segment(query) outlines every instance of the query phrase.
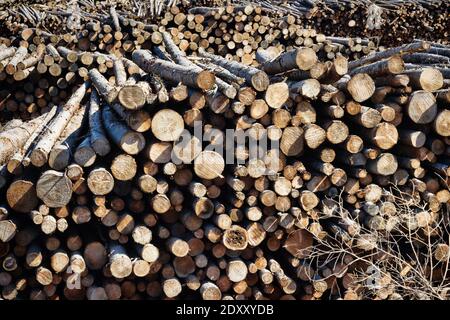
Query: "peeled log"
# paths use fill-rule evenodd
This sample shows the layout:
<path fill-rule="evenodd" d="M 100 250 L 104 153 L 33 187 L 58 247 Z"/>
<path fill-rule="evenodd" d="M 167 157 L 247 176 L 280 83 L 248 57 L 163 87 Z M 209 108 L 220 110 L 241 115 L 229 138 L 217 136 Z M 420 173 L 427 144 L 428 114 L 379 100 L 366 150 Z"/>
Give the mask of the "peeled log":
<path fill-rule="evenodd" d="M 36 187 L 37 196 L 44 202 L 44 204 L 51 208 L 55 208 L 62 207 L 66 205 L 70 202 L 72 195 L 72 183 L 70 179 L 64 173 L 52 170 L 48 170 L 43 173 L 37 182 Z"/>

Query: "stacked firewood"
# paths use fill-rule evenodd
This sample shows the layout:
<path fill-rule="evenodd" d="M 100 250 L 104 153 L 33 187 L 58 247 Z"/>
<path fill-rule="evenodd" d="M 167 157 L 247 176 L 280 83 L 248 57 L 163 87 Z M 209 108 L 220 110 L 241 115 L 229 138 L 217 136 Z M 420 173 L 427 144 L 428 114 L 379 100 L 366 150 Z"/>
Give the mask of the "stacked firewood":
<path fill-rule="evenodd" d="M 450 279 L 445 271 L 449 263 L 448 230 L 450 127 L 449 70 L 444 61 L 449 49 L 420 41 L 381 51 L 350 61 L 341 54 L 326 58 L 308 45 L 285 50 L 276 46 L 259 46 L 251 64 L 217 54 L 201 46 L 195 50 L 182 44 L 182 29 L 159 29 L 140 48 L 134 47 L 126 55 L 98 54 L 78 83 L 69 83 L 65 95 L 29 120 L 10 120 L 0 131 L 0 204 L 0 283 L 2 299 L 141 299 L 150 298 L 249 299 L 390 298 L 446 298 Z M 81 64 L 86 48 L 37 45 L 33 54 L 24 46 L 5 45 L 0 51 L 9 77 L 40 64 L 38 49 L 45 56 Z M 114 38 L 123 28 L 120 19 L 110 33 Z M 103 72 L 98 57 L 109 63 L 111 73 Z M 75 71 L 61 67 L 61 78 Z M 229 137 L 228 129 L 234 129 L 235 136 Z"/>

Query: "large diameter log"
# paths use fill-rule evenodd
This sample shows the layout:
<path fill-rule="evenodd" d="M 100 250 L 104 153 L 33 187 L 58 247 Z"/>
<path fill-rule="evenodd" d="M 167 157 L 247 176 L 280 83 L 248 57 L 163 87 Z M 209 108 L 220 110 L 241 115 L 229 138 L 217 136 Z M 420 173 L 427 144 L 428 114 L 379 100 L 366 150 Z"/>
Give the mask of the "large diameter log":
<path fill-rule="evenodd" d="M 301 259 L 306 257 L 310 254 L 310 250 L 313 244 L 313 235 L 306 230 L 300 229 L 289 234 L 283 246 L 289 253 L 296 257 Z"/>
<path fill-rule="evenodd" d="M 277 109 L 282 107 L 284 103 L 288 100 L 289 96 L 289 89 L 288 85 L 284 82 L 280 82 L 278 83 L 270 84 L 267 89 L 265 93 L 265 98 L 264 98 L 270 108 Z"/>
<path fill-rule="evenodd" d="M 31 181 L 23 179 L 19 179 L 10 184 L 6 193 L 6 198 L 9 206 L 14 210 L 18 212 L 24 213 L 28 213 L 36 207 L 38 203 L 38 199 L 36 193 L 36 189 L 34 183 Z"/>
<path fill-rule="evenodd" d="M 127 109 L 132 110 L 136 110 L 142 108 L 146 104 L 150 104 L 154 102 L 157 97 L 152 91 L 150 86 L 148 82 L 140 81 L 134 84 L 125 84 L 120 90 L 118 94 L 118 99 L 122 106 Z"/>
<path fill-rule="evenodd" d="M 348 82 L 346 87 L 348 91 L 352 97 L 356 102 L 362 102 L 368 99 L 372 96 L 375 91 L 375 84 L 372 78 L 368 74 L 360 73 L 353 76 Z"/>
<path fill-rule="evenodd" d="M 215 83 L 215 75 L 209 71 L 199 71 L 185 66 L 177 65 L 173 63 L 155 58 L 147 51 L 143 50 L 135 50 L 132 55 L 134 62 L 145 71 L 155 73 L 164 79 L 173 81 L 177 83 L 179 82 L 195 88 L 199 88 L 205 91 L 212 89 Z"/>
<path fill-rule="evenodd" d="M 145 140 L 144 136 L 140 133 L 131 130 L 124 124 L 119 121 L 112 110 L 108 105 L 104 105 L 102 112 L 102 117 L 105 128 L 106 131 L 116 145 L 120 147 L 124 151 L 129 154 L 133 155 L 137 154 L 142 151 L 145 146 Z"/>
<path fill-rule="evenodd" d="M 433 127 L 436 133 L 437 133 L 441 136 L 445 137 L 449 137 L 450 135 L 450 110 L 446 109 L 438 113 L 433 123 Z"/>
<path fill-rule="evenodd" d="M 414 88 L 422 89 L 429 92 L 432 92 L 442 88 L 444 82 L 444 78 L 442 74 L 438 69 L 434 68 L 428 68 L 430 67 L 419 70 L 408 70 L 404 73 L 409 76 L 410 82 Z"/>
<path fill-rule="evenodd" d="M 262 65 L 262 69 L 269 74 L 276 74 L 281 73 L 285 71 L 293 69 L 308 70 L 312 68 L 316 63 L 318 59 L 316 54 L 314 50 L 310 48 L 300 48 L 283 53 L 277 57 L 271 60 L 266 62 Z"/>
<path fill-rule="evenodd" d="M 37 196 L 44 202 L 44 204 L 51 208 L 55 208 L 62 207 L 66 205 L 70 202 L 72 195 L 72 183 L 70 179 L 65 175 L 65 173 L 52 170 L 48 170 L 43 173 L 37 182 L 36 187 Z"/>
<path fill-rule="evenodd" d="M 184 128 L 184 121 L 181 115 L 175 111 L 170 109 L 162 109 L 157 112 L 152 119 L 152 123 L 151 128 L 152 132 L 156 138 L 162 141 L 176 141 L 180 136 L 183 132 Z"/>
<path fill-rule="evenodd" d="M 225 168 L 225 162 L 222 156 L 216 152 L 212 151 L 203 151 L 194 159 L 194 170 L 197 176 L 201 178 L 211 180 L 217 177 L 221 176 L 221 175 Z"/>
<path fill-rule="evenodd" d="M 371 173 L 380 175 L 384 176 L 391 175 L 395 173 L 398 167 L 398 163 L 396 157 L 390 153 L 381 153 L 377 158 L 373 160 L 369 160 L 367 163 L 367 170 Z"/>
<path fill-rule="evenodd" d="M 411 94 L 409 99 L 407 107 L 407 111 L 408 115 L 413 122 L 420 124 L 426 124 L 430 123 L 435 119 L 437 112 L 437 105 L 436 100 L 433 94 L 429 92 L 423 91 L 416 91 Z"/>

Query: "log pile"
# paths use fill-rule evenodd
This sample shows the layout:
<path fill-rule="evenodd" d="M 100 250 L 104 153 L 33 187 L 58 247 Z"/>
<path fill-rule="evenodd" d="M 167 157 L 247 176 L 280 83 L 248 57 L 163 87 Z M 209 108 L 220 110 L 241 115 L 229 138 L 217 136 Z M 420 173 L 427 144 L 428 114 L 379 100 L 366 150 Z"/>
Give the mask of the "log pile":
<path fill-rule="evenodd" d="M 58 300 L 177 299 L 231 300 L 298 299 L 447 299 L 450 277 L 446 272 L 450 258 L 448 220 L 450 197 L 450 99 L 449 48 L 420 40 L 353 59 L 343 54 L 327 55 L 311 46 L 257 45 L 251 64 L 208 48 L 183 46 L 181 29 L 157 27 L 140 46 L 96 49 L 79 47 L 79 42 L 26 41 L 23 34 L 0 48 L 1 64 L 5 61 L 3 82 L 17 86 L 0 101 L 7 108 L 23 89 L 24 96 L 18 106 L 27 105 L 44 79 L 50 87 L 62 89 L 54 96 L 42 89 L 43 105 L 26 117 L 5 122 L 0 132 L 0 292 L 2 299 Z M 112 38 L 133 27 L 113 18 L 116 8 L 109 11 Z M 50 57 L 61 73 L 52 78 L 49 71 L 34 73 Z M 19 71 L 29 74 L 22 80 L 17 79 Z M 66 80 L 66 87 L 59 88 L 60 79 Z"/>

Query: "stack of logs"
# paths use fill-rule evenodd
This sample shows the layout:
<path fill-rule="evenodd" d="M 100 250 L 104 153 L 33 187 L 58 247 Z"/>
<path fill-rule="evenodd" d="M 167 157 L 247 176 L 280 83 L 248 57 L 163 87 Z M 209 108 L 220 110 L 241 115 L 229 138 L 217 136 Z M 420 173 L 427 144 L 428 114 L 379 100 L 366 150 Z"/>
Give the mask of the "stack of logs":
<path fill-rule="evenodd" d="M 116 1 L 117 10 L 122 17 L 165 26 L 173 26 L 173 20 L 180 21 L 191 14 L 193 6 L 196 12 L 224 11 L 233 6 L 244 13 L 236 22 L 245 22 L 250 7 L 260 7 L 263 14 L 277 20 L 296 19 L 299 25 L 317 30 L 318 33 L 324 33 L 331 36 L 367 38 L 378 38 L 383 45 L 395 45 L 411 41 L 416 38 L 448 42 L 448 18 L 449 2 L 440 0 L 359 1 L 347 0 L 343 1 L 327 0 L 318 1 L 304 0 L 255 0 L 251 1 L 231 0 L 204 1 L 200 0 L 150 0 L 148 1 Z M 110 1 L 75 0 L 61 1 L 21 1 L 8 0 L 0 5 L 0 21 L 4 26 L 4 32 L 16 34 L 17 30 L 27 27 L 37 27 L 55 33 L 71 32 L 82 29 L 85 22 L 92 20 L 104 20 L 104 13 L 109 11 Z M 215 15 L 208 13 L 206 19 Z M 263 20 L 253 21 L 258 24 Z M 222 22 L 230 22 L 223 18 Z"/>
<path fill-rule="evenodd" d="M 356 299 L 366 295 L 367 288 L 355 281 L 359 259 L 376 250 L 379 237 L 397 227 L 423 231 L 432 244 L 434 265 L 445 266 L 449 259 L 448 230 L 435 228 L 442 216 L 448 216 L 449 191 L 450 117 L 449 71 L 444 67 L 421 66 L 431 47 L 429 43 L 417 42 L 375 53 L 350 62 L 340 54 L 327 62 L 308 46 L 281 52 L 274 47 L 260 48 L 255 55 L 259 67 L 233 61 L 199 48 L 196 56 L 187 55 L 177 44 L 182 33 L 159 32 L 161 45 L 133 51 L 129 58 L 98 54 L 96 62 L 86 64 L 83 84 L 67 91 L 68 101 L 46 106 L 48 110 L 30 120 L 11 120 L 0 131 L 0 202 L 0 283 L 2 299 L 127 299 L 195 297 L 205 299 L 316 299 L 323 297 Z M 41 56 L 75 62 L 83 59 L 85 53 L 66 48 L 36 45 L 36 51 L 28 57 L 26 47 L 1 47 L 6 72 L 13 76 L 35 67 Z M 314 255 L 326 239 L 339 239 L 354 249 L 340 261 L 321 260 Z M 248 142 L 267 140 L 276 147 L 255 158 L 248 145 L 228 145 L 227 128 L 246 134 Z M 425 206 L 422 211 L 401 212 L 396 199 L 400 193 Z M 393 298 L 402 293 L 400 287 L 390 286 L 377 297 Z M 101 69 L 98 56 L 110 63 L 113 76 L 106 78 Z M 442 272 L 439 279 L 448 285 L 448 275 Z M 416 249 L 427 254 L 429 248 L 417 245 Z M 188 135 L 201 128 L 203 135 Z M 232 164 L 226 156 L 234 152 Z M 373 253 L 370 259 L 382 259 Z M 62 76 L 74 71 L 64 70 Z"/>
<path fill-rule="evenodd" d="M 162 44 L 164 31 L 170 33 L 176 45 L 191 55 L 199 56 L 202 50 L 254 67 L 259 64 L 256 58 L 259 48 L 266 49 L 272 54 L 290 50 L 299 46 L 312 48 L 322 63 L 317 65 L 314 70 L 315 77 L 320 77 L 324 71 L 334 60 L 344 56 L 350 60 L 372 53 L 376 50 L 376 42 L 368 39 L 325 36 L 313 29 L 306 29 L 292 16 L 287 16 L 282 19 L 274 19 L 259 6 L 228 6 L 224 8 L 192 8 L 185 13 L 177 6 L 171 7 L 161 20 L 159 26 L 134 20 L 114 7 L 108 7 L 108 14 L 84 16 L 80 23 L 80 29 L 74 28 L 71 33 L 59 34 L 56 29 L 51 33 L 42 29 L 14 23 L 13 34 L 9 37 L 0 37 L 0 83 L 5 84 L 0 90 L 0 122 L 15 118 L 29 120 L 49 111 L 52 107 L 66 101 L 71 94 L 71 89 L 80 85 L 89 78 L 88 71 L 94 67 L 110 81 L 114 81 L 113 60 L 124 56 L 130 60 L 132 51 L 140 49 L 151 49 Z M 450 54 L 449 47 L 433 42 L 428 51 L 404 56 L 405 69 L 416 69 L 425 64 L 438 68 L 448 65 Z M 165 53 L 160 50 L 153 53 L 160 58 L 165 59 Z M 65 11 L 59 13 L 66 17 L 71 15 Z M 379 46 L 380 52 L 385 49 Z"/>

